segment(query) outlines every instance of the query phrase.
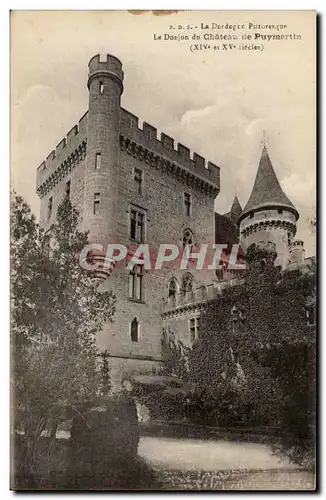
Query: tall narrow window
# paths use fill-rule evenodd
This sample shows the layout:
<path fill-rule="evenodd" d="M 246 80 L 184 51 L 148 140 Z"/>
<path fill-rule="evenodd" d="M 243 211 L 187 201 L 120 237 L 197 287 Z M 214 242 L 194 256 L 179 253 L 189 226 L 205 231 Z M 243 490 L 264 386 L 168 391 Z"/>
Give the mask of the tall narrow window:
<path fill-rule="evenodd" d="M 192 291 L 193 287 L 193 278 L 191 274 L 189 272 L 182 277 L 182 283 L 181 288 L 183 293 L 189 292 Z"/>
<path fill-rule="evenodd" d="M 134 173 L 134 181 L 136 185 L 136 189 L 138 194 L 142 194 L 143 175 L 143 171 L 141 169 L 135 168 Z"/>
<path fill-rule="evenodd" d="M 191 214 L 191 195 L 188 193 L 184 193 L 184 198 L 185 214 L 188 216 L 192 215 Z"/>
<path fill-rule="evenodd" d="M 94 193 L 94 200 L 93 211 L 94 215 L 98 215 L 100 210 L 100 193 Z"/>
<path fill-rule="evenodd" d="M 172 278 L 169 283 L 168 294 L 169 297 L 175 297 L 177 292 L 177 283 L 175 279 L 173 278 Z"/>
<path fill-rule="evenodd" d="M 101 81 L 99 86 L 100 94 L 103 94 L 104 90 L 104 85 L 102 81 Z"/>
<path fill-rule="evenodd" d="M 143 266 L 141 265 L 135 265 L 131 271 L 130 270 L 129 281 L 129 297 L 130 299 L 139 300 L 143 300 Z"/>
<path fill-rule="evenodd" d="M 139 338 L 139 323 L 136 317 L 132 320 L 131 325 L 131 341 L 136 342 L 138 342 Z"/>
<path fill-rule="evenodd" d="M 189 319 L 189 338 L 192 343 L 198 339 L 198 337 L 200 326 L 200 318 L 198 315 L 197 317 L 193 317 Z"/>
<path fill-rule="evenodd" d="M 130 238 L 139 242 L 143 242 L 144 240 L 144 228 L 145 218 L 144 213 L 141 212 L 136 210 L 131 210 L 130 215 Z"/>
<path fill-rule="evenodd" d="M 96 153 L 95 162 L 95 169 L 98 170 L 101 168 L 101 153 Z"/>
<path fill-rule="evenodd" d="M 50 219 L 52 215 L 53 203 L 53 199 L 51 196 L 48 201 L 48 211 L 47 218 Z"/>
<path fill-rule="evenodd" d="M 71 186 L 71 182 L 70 180 L 66 183 L 65 190 L 65 194 L 68 199 L 70 199 Z"/>

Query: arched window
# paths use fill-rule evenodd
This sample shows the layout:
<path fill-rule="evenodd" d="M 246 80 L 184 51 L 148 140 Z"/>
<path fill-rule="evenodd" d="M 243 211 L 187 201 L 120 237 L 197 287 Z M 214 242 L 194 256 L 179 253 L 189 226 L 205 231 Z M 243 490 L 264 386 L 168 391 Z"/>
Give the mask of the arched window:
<path fill-rule="evenodd" d="M 131 341 L 136 342 L 138 342 L 139 338 L 139 323 L 137 318 L 136 317 L 132 320 L 131 325 L 131 330 L 130 328 L 131 337 Z"/>
<path fill-rule="evenodd" d="M 191 274 L 190 273 L 186 273 L 182 278 L 182 293 L 191 292 L 193 288 L 193 278 Z"/>
<path fill-rule="evenodd" d="M 183 231 L 183 247 L 185 247 L 187 245 L 193 245 L 193 235 L 192 231 L 188 228 Z"/>
<path fill-rule="evenodd" d="M 168 290 L 168 296 L 171 297 L 175 297 L 176 293 L 178 292 L 178 288 L 176 279 L 174 278 L 172 278 L 169 283 Z"/>
<path fill-rule="evenodd" d="M 207 295 L 207 290 L 205 285 L 201 285 L 196 291 L 198 300 L 199 299 L 205 299 Z"/>

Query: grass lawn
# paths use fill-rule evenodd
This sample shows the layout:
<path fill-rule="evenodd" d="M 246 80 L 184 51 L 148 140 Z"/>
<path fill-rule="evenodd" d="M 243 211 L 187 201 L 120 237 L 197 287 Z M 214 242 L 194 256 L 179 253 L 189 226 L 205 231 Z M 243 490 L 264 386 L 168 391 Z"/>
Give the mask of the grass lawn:
<path fill-rule="evenodd" d="M 306 471 L 298 470 L 238 470 L 234 469 L 214 472 L 181 470 L 179 471 L 162 471 L 157 470 L 163 484 L 163 489 L 170 490 L 192 490 L 243 491 L 252 491 L 256 490 L 265 491 L 279 490 L 300 491 L 313 491 L 315 488 L 315 481 L 314 474 Z"/>

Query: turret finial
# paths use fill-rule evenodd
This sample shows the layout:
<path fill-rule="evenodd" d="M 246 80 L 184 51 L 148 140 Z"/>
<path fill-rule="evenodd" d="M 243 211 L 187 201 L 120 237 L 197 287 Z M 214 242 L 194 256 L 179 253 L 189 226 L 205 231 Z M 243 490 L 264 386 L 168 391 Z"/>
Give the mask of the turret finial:
<path fill-rule="evenodd" d="M 266 148 L 267 142 L 267 133 L 265 129 L 263 129 L 262 134 L 262 138 L 261 143 L 263 148 Z"/>

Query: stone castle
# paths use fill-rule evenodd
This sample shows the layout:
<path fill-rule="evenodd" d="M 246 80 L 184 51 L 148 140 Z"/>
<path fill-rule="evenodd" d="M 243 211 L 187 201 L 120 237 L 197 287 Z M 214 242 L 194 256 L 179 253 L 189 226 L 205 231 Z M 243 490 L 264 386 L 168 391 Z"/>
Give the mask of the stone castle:
<path fill-rule="evenodd" d="M 189 149 L 164 133 L 158 138 L 156 128 L 145 122 L 140 129 L 138 117 L 121 107 L 124 77 L 121 62 L 113 55 L 96 55 L 89 62 L 88 86 L 89 92 L 88 110 L 37 169 L 37 192 L 41 200 L 40 223 L 46 230 L 54 220 L 57 208 L 65 196 L 70 197 L 72 205 L 80 212 L 81 229 L 89 231 L 89 241 L 105 246 L 111 242 L 119 242 L 131 249 L 133 245 L 144 242 L 157 249 L 158 245 L 173 243 L 179 246 L 221 243 L 230 244 L 240 242 L 244 250 L 252 243 L 272 246 L 277 253 L 277 264 L 283 267 L 304 263 L 303 242 L 294 240 L 299 214 L 281 188 L 274 171 L 267 149 L 263 147 L 255 183 L 250 197 L 243 211 L 237 198 L 233 202 L 230 212 L 223 215 L 214 212 L 214 201 L 220 190 L 220 168 L 196 153 L 191 154 Z M 161 360 L 161 340 L 163 327 L 168 327 L 190 345 L 200 334 L 200 316 L 207 302 L 216 296 L 223 287 L 231 285 L 239 277 L 229 269 L 214 270 L 180 269 L 180 265 L 164 267 L 160 270 L 147 270 L 141 265 L 136 265 L 131 270 L 116 268 L 110 273 L 104 268 L 98 274 L 101 290 L 112 289 L 116 296 L 116 312 L 113 323 L 106 325 L 98 338 L 98 347 L 109 352 L 113 384 L 118 387 L 128 375 L 154 373 Z"/>

